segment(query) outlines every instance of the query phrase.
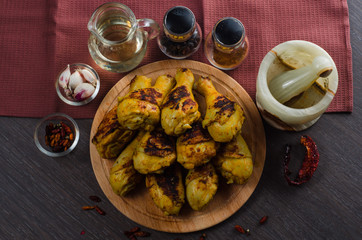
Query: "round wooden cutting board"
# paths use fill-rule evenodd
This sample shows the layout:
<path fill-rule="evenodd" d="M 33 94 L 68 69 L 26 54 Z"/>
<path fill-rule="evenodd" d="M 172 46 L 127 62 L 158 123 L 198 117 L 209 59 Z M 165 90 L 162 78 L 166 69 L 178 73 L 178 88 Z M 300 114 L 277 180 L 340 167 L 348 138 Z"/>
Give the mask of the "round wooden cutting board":
<path fill-rule="evenodd" d="M 167 232 L 190 232 L 205 229 L 221 222 L 229 217 L 242 207 L 251 195 L 257 186 L 263 170 L 265 159 L 266 145 L 264 129 L 259 113 L 253 101 L 245 90 L 232 78 L 225 73 L 207 64 L 189 60 L 165 60 L 146 65 L 135 70 L 124 77 L 110 90 L 101 103 L 95 115 L 91 130 L 90 141 L 90 153 L 93 169 L 98 182 L 105 194 L 118 210 L 130 219 L 141 225 L 157 230 Z M 245 119 L 242 130 L 242 135 L 247 143 L 253 156 L 254 164 L 254 169 L 252 175 L 245 185 L 227 185 L 224 180 L 220 177 L 220 184 L 217 192 L 213 200 L 201 211 L 193 211 L 186 202 L 178 216 L 164 216 L 162 212 L 156 206 L 149 195 L 144 182 L 125 197 L 120 197 L 114 193 L 108 181 L 110 168 L 111 168 L 115 160 L 102 159 L 91 141 L 103 117 L 111 108 L 117 104 L 117 97 L 122 96 L 128 93 L 130 81 L 137 75 L 144 75 L 152 78 L 154 82 L 159 75 L 166 74 L 175 75 L 177 68 L 189 68 L 193 72 L 196 80 L 201 75 L 206 76 L 210 76 L 217 90 L 238 103 L 244 109 Z M 201 114 L 204 114 L 205 107 L 204 98 L 196 93 L 194 98 L 199 102 Z"/>

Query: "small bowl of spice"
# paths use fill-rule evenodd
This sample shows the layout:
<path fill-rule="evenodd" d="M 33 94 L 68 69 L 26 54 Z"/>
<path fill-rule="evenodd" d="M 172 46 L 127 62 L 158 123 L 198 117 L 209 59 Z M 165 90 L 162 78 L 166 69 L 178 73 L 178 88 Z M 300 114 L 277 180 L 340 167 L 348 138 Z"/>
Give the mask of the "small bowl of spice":
<path fill-rule="evenodd" d="M 69 105 L 78 106 L 84 105 L 88 103 L 94 99 L 97 95 L 99 91 L 100 87 L 100 79 L 98 73 L 90 66 L 86 64 L 80 63 L 75 63 L 73 64 L 69 64 L 58 74 L 55 85 L 56 91 L 60 99 Z"/>
<path fill-rule="evenodd" d="M 40 120 L 36 126 L 34 135 L 34 139 L 35 143 L 39 150 L 48 156 L 53 157 L 59 157 L 64 156 L 71 152 L 76 146 L 79 140 L 79 128 L 76 122 L 69 116 L 65 114 L 61 113 L 55 113 L 47 116 Z"/>

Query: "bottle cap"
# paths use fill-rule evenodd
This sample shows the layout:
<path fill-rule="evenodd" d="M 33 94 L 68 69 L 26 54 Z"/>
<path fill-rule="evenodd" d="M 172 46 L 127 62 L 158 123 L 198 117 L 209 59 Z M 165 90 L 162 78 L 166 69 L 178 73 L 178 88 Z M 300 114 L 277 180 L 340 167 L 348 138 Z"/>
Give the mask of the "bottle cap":
<path fill-rule="evenodd" d="M 244 40 L 245 36 L 245 29 L 243 25 L 238 19 L 231 17 L 227 17 L 220 20 L 215 24 L 213 32 L 213 36 L 216 41 L 221 45 L 229 47 L 234 46 L 238 44 Z"/>
<path fill-rule="evenodd" d="M 165 29 L 170 37 L 176 40 L 180 38 L 182 39 L 187 35 L 193 31 L 195 27 L 195 17 L 192 11 L 189 9 L 183 6 L 177 6 L 168 10 L 164 17 L 164 19 L 163 24 Z"/>

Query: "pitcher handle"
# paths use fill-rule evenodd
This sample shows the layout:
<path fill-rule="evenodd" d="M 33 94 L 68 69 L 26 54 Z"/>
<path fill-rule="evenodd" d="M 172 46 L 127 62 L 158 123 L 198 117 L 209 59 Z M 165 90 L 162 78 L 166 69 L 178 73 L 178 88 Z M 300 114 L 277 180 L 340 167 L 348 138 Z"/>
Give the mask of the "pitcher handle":
<path fill-rule="evenodd" d="M 151 28 L 148 31 L 146 30 L 148 33 L 148 40 L 149 40 L 153 39 L 159 35 L 160 29 L 160 28 L 157 22 L 152 19 L 145 18 L 143 19 L 139 19 L 137 20 L 139 28 Z"/>

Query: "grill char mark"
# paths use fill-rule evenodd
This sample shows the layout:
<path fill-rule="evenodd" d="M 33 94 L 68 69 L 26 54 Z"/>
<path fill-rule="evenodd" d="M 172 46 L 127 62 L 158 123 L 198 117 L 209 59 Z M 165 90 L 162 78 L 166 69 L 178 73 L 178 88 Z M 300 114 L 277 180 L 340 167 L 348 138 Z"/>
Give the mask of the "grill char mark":
<path fill-rule="evenodd" d="M 224 96 L 218 96 L 214 104 L 214 108 L 220 109 L 218 112 L 218 114 L 228 113 L 228 116 L 235 112 L 235 102 L 234 102 L 230 100 Z"/>
<path fill-rule="evenodd" d="M 187 130 L 183 136 L 182 135 L 181 141 L 187 145 L 191 144 L 195 144 L 205 142 L 212 140 L 211 136 L 209 135 L 208 131 L 203 128 L 200 122 L 198 122 L 192 126 L 192 129 Z"/>
<path fill-rule="evenodd" d="M 165 157 L 175 152 L 174 144 L 174 140 L 170 137 L 165 134 L 162 131 L 156 130 L 152 132 L 151 131 L 151 135 L 148 139 L 144 150 L 146 154 L 150 156 Z"/>
<path fill-rule="evenodd" d="M 173 106 L 177 106 L 177 102 L 178 104 L 182 99 L 190 96 L 190 94 L 188 90 L 187 92 L 187 87 L 183 85 L 176 88 L 170 92 L 167 98 L 167 100 L 163 105 L 163 107 Z"/>
<path fill-rule="evenodd" d="M 187 112 L 188 110 L 194 108 L 192 107 L 196 106 L 196 102 L 194 101 L 190 98 L 189 98 L 185 100 L 183 104 L 182 109 L 183 112 Z"/>
<path fill-rule="evenodd" d="M 153 88 L 144 88 L 146 89 L 141 89 L 134 91 L 131 94 L 130 92 L 129 98 L 137 99 L 149 102 L 153 104 L 157 105 L 157 99 L 158 99 L 162 98 L 162 94 Z"/>
<path fill-rule="evenodd" d="M 195 168 L 193 174 L 189 175 L 188 174 L 187 181 L 190 182 L 200 177 L 201 176 L 203 176 L 203 178 L 198 180 L 201 182 L 202 182 L 206 183 L 208 177 L 212 178 L 214 175 L 214 173 L 213 168 L 211 164 L 204 164 L 206 165 L 199 166 Z"/>
<path fill-rule="evenodd" d="M 116 130 L 120 128 L 120 125 L 117 119 L 117 107 L 114 107 L 109 111 L 101 122 L 99 126 L 95 135 L 94 136 L 92 141 L 97 142 L 98 142 L 98 137 L 104 136 L 102 137 L 104 137 L 112 133 Z"/>
<path fill-rule="evenodd" d="M 156 174 L 154 175 L 156 179 L 158 185 L 162 190 L 164 194 L 174 201 L 179 203 L 183 202 L 180 197 L 179 191 L 178 190 L 181 179 L 180 180 L 179 175 L 177 172 L 177 168 L 174 166 L 170 166 L 172 167 L 167 168 L 163 174 Z"/>

